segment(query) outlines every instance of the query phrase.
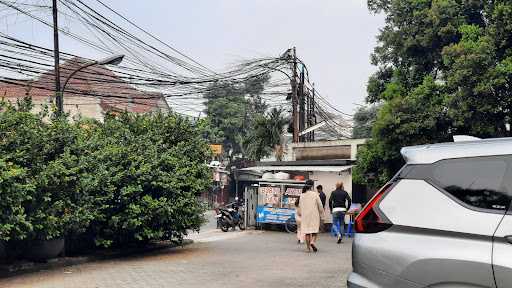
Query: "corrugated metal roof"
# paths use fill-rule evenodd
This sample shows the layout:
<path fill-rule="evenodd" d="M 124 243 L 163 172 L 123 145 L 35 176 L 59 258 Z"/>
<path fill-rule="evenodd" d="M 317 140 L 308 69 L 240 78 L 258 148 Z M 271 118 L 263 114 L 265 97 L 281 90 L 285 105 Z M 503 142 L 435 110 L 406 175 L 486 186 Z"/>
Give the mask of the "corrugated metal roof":
<path fill-rule="evenodd" d="M 240 169 L 242 171 L 308 171 L 329 172 L 342 172 L 351 169 L 354 165 L 348 165 L 346 166 L 258 166 Z"/>
<path fill-rule="evenodd" d="M 344 159 L 329 159 L 327 160 L 308 160 L 286 161 L 264 161 L 256 162 L 256 166 L 345 166 L 353 164 L 356 161 Z"/>

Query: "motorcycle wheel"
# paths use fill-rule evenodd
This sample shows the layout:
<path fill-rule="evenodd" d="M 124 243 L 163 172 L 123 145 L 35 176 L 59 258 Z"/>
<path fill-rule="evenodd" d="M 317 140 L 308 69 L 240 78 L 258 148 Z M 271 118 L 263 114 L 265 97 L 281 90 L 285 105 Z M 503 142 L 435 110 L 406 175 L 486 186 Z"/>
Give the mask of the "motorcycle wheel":
<path fill-rule="evenodd" d="M 244 220 L 245 219 L 241 218 L 238 225 L 240 230 L 245 230 L 246 228 L 244 221 Z"/>
<path fill-rule="evenodd" d="M 222 220 L 220 220 L 220 227 L 223 232 L 228 232 L 230 227 L 230 226 L 226 221 Z"/>
<path fill-rule="evenodd" d="M 295 219 L 291 218 L 285 222 L 285 230 L 289 233 L 296 233 L 297 231 L 297 225 Z"/>

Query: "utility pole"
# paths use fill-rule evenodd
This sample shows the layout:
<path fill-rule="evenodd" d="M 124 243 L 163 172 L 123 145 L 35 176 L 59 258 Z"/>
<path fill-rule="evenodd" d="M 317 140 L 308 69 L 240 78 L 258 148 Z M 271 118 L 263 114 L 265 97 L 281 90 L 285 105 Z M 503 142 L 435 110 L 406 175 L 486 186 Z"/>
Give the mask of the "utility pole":
<path fill-rule="evenodd" d="M 308 91 L 307 100 L 307 105 L 306 103 L 307 111 L 306 115 L 307 123 L 307 128 L 309 128 L 315 125 L 313 121 L 313 116 L 314 118 L 313 111 L 313 106 L 314 104 L 313 99 L 315 91 L 314 90 L 314 84 L 313 82 L 311 90 Z M 308 142 L 312 142 L 313 141 L 312 136 L 313 131 L 309 132 L 306 134 L 306 138 Z"/>
<path fill-rule="evenodd" d="M 304 131 L 306 128 L 306 103 L 305 82 L 305 77 L 304 66 L 302 63 L 302 67 L 300 75 L 299 92 L 299 98 L 298 96 L 299 102 L 299 131 Z M 300 142 L 306 142 L 306 136 L 302 135 L 299 139 Z"/>
<path fill-rule="evenodd" d="M 292 108 L 293 136 L 293 142 L 298 144 L 299 140 L 299 115 L 297 110 L 298 106 L 298 98 L 297 75 L 297 64 L 296 49 L 294 46 L 292 49 L 292 73 L 293 73 L 291 82 L 292 92 Z"/>
<path fill-rule="evenodd" d="M 56 99 L 57 113 L 59 116 L 63 114 L 63 95 L 61 90 L 60 77 L 60 63 L 59 40 L 58 16 L 57 0 L 53 0 L 53 5 L 52 9 L 53 15 L 53 19 L 54 41 L 54 57 L 55 65 L 54 63 L 55 75 L 55 93 Z"/>
<path fill-rule="evenodd" d="M 307 89 L 308 92 L 306 96 L 306 105 L 307 109 L 306 112 L 306 116 L 307 128 L 309 128 L 312 126 L 311 103 L 311 90 L 309 89 Z M 305 135 L 307 143 L 308 142 L 311 142 L 311 132 L 310 132 Z"/>
<path fill-rule="evenodd" d="M 315 85 L 316 84 L 312 83 L 312 89 L 311 100 L 310 113 L 311 124 L 312 126 L 317 124 L 315 112 Z M 315 141 L 315 132 L 313 131 L 311 131 L 309 137 L 310 137 L 310 141 L 313 142 Z"/>

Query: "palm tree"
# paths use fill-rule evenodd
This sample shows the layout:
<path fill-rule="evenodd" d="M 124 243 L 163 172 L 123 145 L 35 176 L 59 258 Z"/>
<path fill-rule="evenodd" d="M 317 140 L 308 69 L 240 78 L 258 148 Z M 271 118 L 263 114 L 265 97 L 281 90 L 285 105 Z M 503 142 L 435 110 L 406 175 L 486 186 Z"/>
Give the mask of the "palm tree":
<path fill-rule="evenodd" d="M 281 162 L 284 152 L 283 148 L 282 137 L 284 128 L 288 123 L 287 117 L 283 116 L 283 110 L 281 109 L 273 108 L 270 112 L 268 121 L 269 137 L 268 141 L 271 146 L 274 150 L 276 157 Z"/>
<path fill-rule="evenodd" d="M 274 108 L 265 115 L 257 117 L 252 131 L 247 136 L 244 140 L 247 156 L 252 160 L 258 160 L 270 155 L 274 151 L 278 160 L 282 159 L 281 137 L 285 126 L 288 122 L 288 120 L 284 115 L 283 111 L 280 109 Z"/>

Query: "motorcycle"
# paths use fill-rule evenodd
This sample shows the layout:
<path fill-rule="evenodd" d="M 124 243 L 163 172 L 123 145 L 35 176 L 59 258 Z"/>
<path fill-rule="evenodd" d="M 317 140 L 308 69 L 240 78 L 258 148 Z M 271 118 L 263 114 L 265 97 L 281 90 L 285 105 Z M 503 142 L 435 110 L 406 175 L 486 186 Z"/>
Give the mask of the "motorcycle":
<path fill-rule="evenodd" d="M 236 230 L 236 226 L 238 226 L 240 230 L 245 230 L 243 207 L 241 210 L 237 202 L 229 204 L 225 207 L 220 207 L 216 216 L 217 220 L 217 224 L 223 232 L 228 232 L 231 227 L 234 230 Z"/>

